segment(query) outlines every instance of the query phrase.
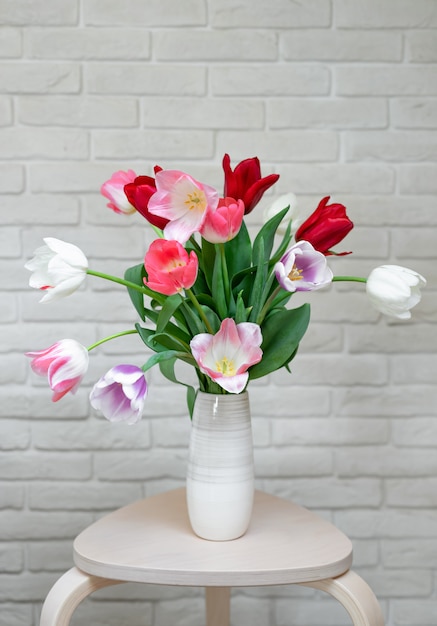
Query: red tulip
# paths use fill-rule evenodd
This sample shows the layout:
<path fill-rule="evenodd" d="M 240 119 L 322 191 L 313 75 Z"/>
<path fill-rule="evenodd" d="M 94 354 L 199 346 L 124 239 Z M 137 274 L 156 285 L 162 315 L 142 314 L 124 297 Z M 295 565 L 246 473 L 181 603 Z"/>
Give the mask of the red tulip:
<path fill-rule="evenodd" d="M 165 218 L 154 215 L 149 211 L 148 206 L 150 198 L 157 191 L 154 177 L 147 176 L 138 176 L 131 182 L 124 186 L 124 192 L 131 205 L 153 225 L 163 230 L 168 222 Z M 156 165 L 154 169 L 155 174 L 163 169 Z"/>
<path fill-rule="evenodd" d="M 225 176 L 224 193 L 224 197 L 230 197 L 243 200 L 245 207 L 245 214 L 249 214 L 261 199 L 263 195 L 279 178 L 279 174 L 271 174 L 263 178 L 261 176 L 260 160 L 256 157 L 246 159 L 241 161 L 232 172 L 230 164 L 230 156 L 225 154 L 223 160 L 223 168 Z"/>
<path fill-rule="evenodd" d="M 353 222 L 346 216 L 346 209 L 344 205 L 336 203 L 328 205 L 330 195 L 321 200 L 318 206 L 311 216 L 300 226 L 295 235 L 295 241 L 304 240 L 312 244 L 314 248 L 326 256 L 334 254 L 342 256 L 351 252 L 334 253 L 331 249 L 345 237 L 353 227 Z"/>
<path fill-rule="evenodd" d="M 150 246 L 148 251 L 145 256 L 144 266 L 148 275 L 148 280 L 144 279 L 144 283 L 151 289 L 165 295 L 173 295 L 179 292 L 183 289 L 190 289 L 196 280 L 198 269 L 198 258 L 193 250 L 189 254 L 179 242 L 175 240 L 156 239 Z"/>

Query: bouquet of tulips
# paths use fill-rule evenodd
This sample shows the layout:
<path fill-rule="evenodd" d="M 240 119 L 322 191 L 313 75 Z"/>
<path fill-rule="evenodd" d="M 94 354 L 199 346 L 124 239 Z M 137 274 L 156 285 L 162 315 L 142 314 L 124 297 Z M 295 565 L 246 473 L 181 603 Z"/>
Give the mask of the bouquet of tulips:
<path fill-rule="evenodd" d="M 179 360 L 192 365 L 197 374 L 199 390 L 210 393 L 242 393 L 250 381 L 267 375 L 283 367 L 288 368 L 308 327 L 310 316 L 309 303 L 292 309 L 289 304 L 294 292 L 320 290 L 335 281 L 353 281 L 365 283 L 370 302 L 382 313 L 400 318 L 409 318 L 411 308 L 418 303 L 425 278 L 404 266 L 388 265 L 375 268 L 368 277 L 334 276 L 327 262 L 330 255 L 339 254 L 332 249 L 354 228 L 343 204 L 329 203 L 330 197 L 323 198 L 312 215 L 296 229 L 285 200 L 276 204 L 267 220 L 252 241 L 244 220 L 279 177 L 276 173 L 262 178 L 259 159 L 245 159 L 232 169 L 229 155 L 223 158 L 224 182 L 223 197 L 212 187 L 181 171 L 155 167 L 154 176 L 138 176 L 132 170 L 116 172 L 101 188 L 111 210 L 123 214 L 139 212 L 158 235 L 145 254 L 144 261 L 126 271 L 123 278 L 108 275 L 89 268 L 87 258 L 78 247 L 54 238 L 47 238 L 25 267 L 31 271 L 30 286 L 44 290 L 43 303 L 66 296 L 80 287 L 87 274 L 125 285 L 140 320 L 133 329 L 107 337 L 87 348 L 74 339 L 63 339 L 44 350 L 28 353 L 32 368 L 38 375 L 47 376 L 55 402 L 69 392 L 75 392 L 87 370 L 89 351 L 106 341 L 135 332 L 152 353 L 142 367 L 126 364 L 116 365 L 95 384 L 90 395 L 91 404 L 109 420 L 133 423 L 141 418 L 147 393 L 146 371 L 157 364 L 166 379 L 186 385 L 188 406 L 191 415 L 197 390 L 177 378 L 174 365 Z"/>

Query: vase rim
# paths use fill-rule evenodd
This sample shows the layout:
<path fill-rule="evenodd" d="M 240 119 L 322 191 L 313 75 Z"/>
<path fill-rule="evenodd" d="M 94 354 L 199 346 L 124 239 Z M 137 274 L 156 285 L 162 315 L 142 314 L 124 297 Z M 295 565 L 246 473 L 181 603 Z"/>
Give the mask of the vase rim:
<path fill-rule="evenodd" d="M 228 398 L 236 398 L 240 397 L 240 398 L 244 397 L 248 395 L 248 390 L 245 390 L 237 394 L 229 393 L 224 394 L 211 392 L 207 392 L 200 390 L 198 390 L 198 395 L 210 396 L 217 397 L 221 399 Z"/>

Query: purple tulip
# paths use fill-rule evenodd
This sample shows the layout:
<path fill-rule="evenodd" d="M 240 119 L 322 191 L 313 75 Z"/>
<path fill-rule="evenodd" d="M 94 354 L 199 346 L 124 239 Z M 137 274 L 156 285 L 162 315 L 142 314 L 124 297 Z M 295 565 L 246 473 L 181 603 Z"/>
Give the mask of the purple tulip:
<path fill-rule="evenodd" d="M 145 400 L 147 395 L 147 383 L 143 371 L 135 365 L 117 365 L 107 372 L 94 386 L 90 394 L 90 401 L 92 406 L 103 414 L 106 419 L 113 422 L 124 422 L 131 424 L 138 422 L 141 418 Z"/>
<path fill-rule="evenodd" d="M 275 266 L 275 275 L 281 287 L 287 291 L 291 292 L 300 291 L 310 291 L 319 289 L 332 282 L 333 274 L 328 266 L 324 254 L 315 250 L 313 246 L 307 241 L 299 241 L 289 249 Z"/>

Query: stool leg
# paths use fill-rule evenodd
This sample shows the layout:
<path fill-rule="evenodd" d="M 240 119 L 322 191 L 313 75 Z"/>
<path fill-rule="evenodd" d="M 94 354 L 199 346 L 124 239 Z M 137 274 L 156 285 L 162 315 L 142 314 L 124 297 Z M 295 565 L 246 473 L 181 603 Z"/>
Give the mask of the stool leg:
<path fill-rule="evenodd" d="M 350 570 L 338 577 L 309 583 L 300 583 L 304 586 L 312 587 L 327 592 L 341 603 L 350 615 L 354 626 L 384 626 L 384 620 L 380 606 L 373 592 L 366 582 L 354 572 Z"/>
<path fill-rule="evenodd" d="M 206 626 L 229 626 L 230 622 L 230 587 L 205 587 L 206 611 Z"/>
<path fill-rule="evenodd" d="M 88 595 L 101 588 L 123 582 L 119 581 L 101 578 L 86 574 L 74 567 L 60 578 L 52 587 L 47 596 L 43 606 L 40 621 L 40 626 L 68 626 L 75 609 Z"/>

